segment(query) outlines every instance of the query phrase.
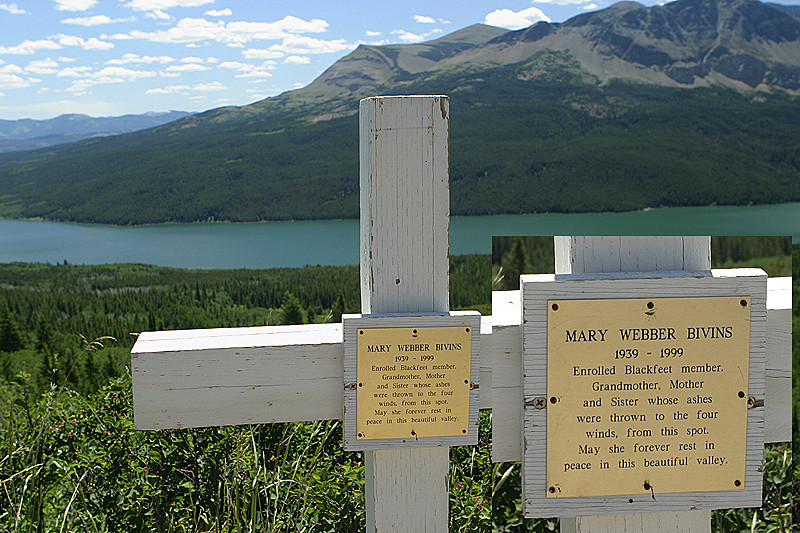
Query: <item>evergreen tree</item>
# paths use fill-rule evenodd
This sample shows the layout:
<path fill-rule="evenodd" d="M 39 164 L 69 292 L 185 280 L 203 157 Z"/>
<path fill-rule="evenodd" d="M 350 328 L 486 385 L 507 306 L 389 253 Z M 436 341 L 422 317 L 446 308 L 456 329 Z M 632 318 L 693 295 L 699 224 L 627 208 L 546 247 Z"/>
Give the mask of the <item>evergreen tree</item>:
<path fill-rule="evenodd" d="M 53 343 L 53 330 L 47 321 L 41 320 L 38 325 L 36 331 L 36 343 L 35 348 L 38 354 L 47 354 L 51 351 L 51 347 Z"/>
<path fill-rule="evenodd" d="M 331 322 L 338 323 L 342 321 L 342 315 L 344 312 L 345 305 L 344 302 L 344 298 L 341 292 L 333 303 L 331 309 Z"/>
<path fill-rule="evenodd" d="M 510 249 L 502 256 L 502 266 L 507 290 L 514 290 L 519 288 L 519 275 L 529 272 L 529 266 L 527 250 L 524 242 L 522 238 L 514 238 Z"/>
<path fill-rule="evenodd" d="M 47 352 L 40 352 L 41 359 L 40 362 L 40 373 L 39 378 L 43 389 L 46 389 L 51 384 L 58 385 L 56 386 L 62 385 L 63 379 L 59 361 L 57 353 Z"/>
<path fill-rule="evenodd" d="M 283 324 L 291 325 L 292 324 L 300 324 L 305 323 L 305 318 L 303 309 L 299 299 L 287 290 L 284 294 L 281 309 L 283 316 Z"/>
<path fill-rule="evenodd" d="M 25 348 L 25 339 L 23 333 L 6 304 L 0 312 L 0 352 L 14 352 Z"/>

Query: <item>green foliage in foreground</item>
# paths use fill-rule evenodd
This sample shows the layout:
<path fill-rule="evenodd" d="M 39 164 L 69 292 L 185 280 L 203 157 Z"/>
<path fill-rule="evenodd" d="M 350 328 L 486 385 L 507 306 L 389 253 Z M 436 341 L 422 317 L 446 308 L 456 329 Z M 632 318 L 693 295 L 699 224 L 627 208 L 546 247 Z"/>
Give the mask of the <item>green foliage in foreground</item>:
<path fill-rule="evenodd" d="M 17 372 L 8 379 L 0 378 L 0 532 L 37 531 L 355 531 L 364 527 L 363 454 L 343 452 L 340 421 L 142 432 L 133 428 L 129 374 L 122 369 L 121 376 L 98 382 L 98 391 L 79 393 L 68 383 L 38 390 L 31 373 Z M 257 289 L 265 272 L 248 271 L 254 279 L 248 287 L 246 273 L 191 271 L 127 265 L 92 267 L 0 265 L 0 290 L 17 326 L 29 337 L 26 351 L 0 354 L 0 361 L 17 362 L 35 357 L 40 348 L 56 346 L 58 336 L 75 336 L 74 349 L 78 354 L 91 354 L 99 364 L 110 350 L 60 328 L 59 324 L 82 324 L 76 317 L 84 317 L 88 326 L 101 310 L 138 301 L 130 295 L 164 292 L 171 299 L 193 298 L 196 302 L 217 300 L 221 291 L 209 280 L 233 277 L 250 289 Z M 479 446 L 451 448 L 450 505 L 451 531 L 540 532 L 559 530 L 557 520 L 522 520 L 518 464 L 491 464 L 490 413 L 481 414 Z M 799 523 L 792 488 L 800 470 L 792 464 L 792 449 L 783 444 L 766 447 L 764 469 L 764 506 L 759 509 L 723 510 L 713 512 L 713 531 L 791 531 Z M 800 293 L 793 283 L 793 404 L 800 400 Z M 451 276 L 488 280 L 488 259 L 478 257 L 451 265 Z M 60 305 L 49 335 L 35 328 L 37 320 L 21 311 L 41 305 Z M 793 246 L 792 275 L 800 280 L 800 246 Z M 51 298 L 26 304 L 23 295 L 44 294 Z M 798 446 L 798 411 L 794 409 L 793 444 Z M 273 309 L 279 315 L 283 293 L 278 292 Z M 117 296 L 126 299 L 124 304 L 111 304 Z M 301 301 L 307 311 L 312 302 Z"/>
<path fill-rule="evenodd" d="M 84 396 L 64 388 L 54 388 L 37 397 L 30 395 L 24 374 L 12 381 L 0 383 L 0 531 L 165 531 L 351 532 L 365 529 L 363 453 L 343 451 L 341 421 L 154 431 L 136 431 L 133 426 L 131 384 L 128 374 L 113 380 L 95 394 Z M 489 450 L 488 414 L 481 417 L 481 446 L 451 448 L 451 531 L 487 531 L 491 501 L 488 494 Z"/>

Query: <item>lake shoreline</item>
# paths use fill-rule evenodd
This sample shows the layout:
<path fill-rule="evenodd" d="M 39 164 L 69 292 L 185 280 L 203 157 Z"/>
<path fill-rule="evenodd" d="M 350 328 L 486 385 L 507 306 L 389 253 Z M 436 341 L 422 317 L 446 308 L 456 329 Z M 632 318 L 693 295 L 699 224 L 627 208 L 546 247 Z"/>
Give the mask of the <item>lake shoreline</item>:
<path fill-rule="evenodd" d="M 71 224 L 89 226 L 101 226 L 117 228 L 137 228 L 157 226 L 173 226 L 201 224 L 240 225 L 269 223 L 328 222 L 358 220 L 358 217 L 348 218 L 335 218 L 264 219 L 249 221 L 217 220 L 202 220 L 187 222 L 167 221 L 138 224 L 119 224 L 58 219 L 51 219 L 43 217 L 12 217 L 0 216 L 0 221 L 21 221 Z M 742 208 L 799 204 L 800 200 L 791 202 L 765 203 L 761 204 L 751 203 L 745 205 L 737 204 L 682 205 L 672 206 L 649 206 L 633 210 L 615 211 L 610 210 L 600 211 L 564 212 L 556 211 L 513 213 L 504 213 L 473 215 L 450 215 L 450 219 L 459 218 L 493 217 L 564 215 L 622 214 L 631 213 L 642 213 L 662 210 L 692 208 Z"/>
<path fill-rule="evenodd" d="M 184 268 L 262 268 L 358 264 L 360 255 L 360 225 L 357 219 L 239 223 L 180 223 L 128 226 L 0 219 L 0 263 L 19 262 L 85 264 L 129 263 Z M 476 217 L 451 216 L 449 249 L 450 255 L 491 254 L 493 236 L 516 235 L 790 235 L 794 242 L 800 242 L 800 203 L 740 207 L 728 206 L 665 208 L 619 213 L 496 215 Z"/>

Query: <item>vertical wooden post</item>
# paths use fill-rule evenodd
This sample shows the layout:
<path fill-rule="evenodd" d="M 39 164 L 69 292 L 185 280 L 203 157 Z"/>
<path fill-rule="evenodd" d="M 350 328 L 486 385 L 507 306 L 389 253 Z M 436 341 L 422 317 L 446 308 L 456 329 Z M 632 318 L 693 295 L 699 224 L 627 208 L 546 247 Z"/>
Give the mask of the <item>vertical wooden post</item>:
<path fill-rule="evenodd" d="M 710 237 L 644 237 L 640 236 L 618 237 L 594 237 L 572 236 L 555 238 L 556 274 L 577 274 L 601 272 L 617 272 L 685 270 L 710 270 Z M 561 519 L 561 533 L 596 533 L 612 531 L 625 533 L 681 531 L 685 532 L 710 533 L 710 511 L 705 510 L 683 512 L 669 512 L 581 517 Z"/>
<path fill-rule="evenodd" d="M 362 314 L 445 312 L 449 310 L 449 207 L 448 128 L 449 99 L 445 96 L 368 97 L 360 102 L 360 125 L 361 284 Z M 365 452 L 367 531 L 447 532 L 448 526 L 449 448 L 439 447 Z"/>

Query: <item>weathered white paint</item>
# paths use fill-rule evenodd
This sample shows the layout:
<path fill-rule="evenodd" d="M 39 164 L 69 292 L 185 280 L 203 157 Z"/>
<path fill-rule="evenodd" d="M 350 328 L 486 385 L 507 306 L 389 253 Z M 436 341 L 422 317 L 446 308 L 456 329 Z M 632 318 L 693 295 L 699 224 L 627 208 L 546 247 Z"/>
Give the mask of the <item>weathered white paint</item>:
<path fill-rule="evenodd" d="M 567 237 L 555 241 L 556 272 L 560 274 L 583 274 L 602 271 L 620 272 L 641 270 L 707 271 L 711 266 L 711 248 L 710 237 L 620 237 L 619 243 L 604 241 L 599 237 Z M 582 517 L 561 519 L 561 532 L 599 533 L 605 531 L 635 532 L 672 530 L 703 533 L 710 532 L 710 511 L 683 512 L 673 517 L 655 516 L 641 513 L 621 517 L 607 514 L 615 512 L 609 509 L 603 511 L 594 511 L 598 516 L 585 516 L 592 513 L 581 510 Z M 610 260 L 599 260 L 604 266 L 599 268 L 597 263 L 579 262 L 574 258 L 587 255 L 580 251 L 591 248 L 601 257 L 608 255 Z M 759 428 L 754 428 L 748 415 L 748 461 L 755 452 L 751 447 L 749 432 L 753 429 L 760 432 L 756 440 L 763 439 L 763 410 Z M 753 479 L 752 469 L 749 465 L 747 483 L 758 482 L 760 488 L 761 479 Z M 619 269 L 613 266 L 615 254 L 626 256 L 619 263 Z M 680 510 L 685 511 L 691 508 L 682 505 Z M 641 510 L 653 512 L 653 508 Z"/>
<path fill-rule="evenodd" d="M 503 409 L 495 409 L 492 416 L 492 461 L 497 462 L 512 462 L 521 461 L 522 455 L 521 432 L 520 424 L 522 409 L 521 355 L 522 344 L 520 331 L 521 315 L 520 290 L 493 291 L 492 304 L 493 315 L 483 319 L 491 319 L 493 325 L 492 348 L 487 347 L 486 335 L 482 336 L 482 361 L 492 364 L 492 372 L 495 377 L 490 395 L 487 390 L 482 391 L 481 408 L 504 405 Z M 768 278 L 767 309 L 765 424 L 765 442 L 789 442 L 791 438 L 791 278 Z"/>
<path fill-rule="evenodd" d="M 669 236 L 656 238 L 643 236 L 602 236 L 598 237 L 576 236 L 555 236 L 555 273 L 562 274 L 617 272 L 677 271 L 706 270 L 710 268 L 710 241 L 709 237 L 685 236 Z"/>
<path fill-rule="evenodd" d="M 449 212 L 448 121 L 449 101 L 446 96 L 400 96 L 367 98 L 360 102 L 360 146 L 361 248 L 361 313 L 393 313 L 427 311 L 446 312 L 449 308 Z"/>
<path fill-rule="evenodd" d="M 414 97 L 378 97 L 361 100 L 360 108 L 361 274 L 362 314 L 418 313 L 447 312 L 449 307 L 449 224 L 448 125 L 449 101 L 445 96 Z M 365 451 L 367 531 L 417 531 L 448 532 L 448 494 L 449 456 L 448 447 Z"/>
<path fill-rule="evenodd" d="M 547 395 L 547 299 L 582 299 L 709 296 L 751 296 L 751 314 L 749 394 L 757 399 L 764 399 L 764 379 L 766 304 L 766 275 L 761 269 L 733 269 L 689 272 L 632 272 L 566 275 L 522 275 L 521 282 L 523 317 L 523 391 L 525 400 Z M 764 407 L 748 409 L 746 467 L 744 489 L 732 491 L 657 494 L 654 501 L 649 493 L 617 496 L 547 499 L 546 494 L 546 411 L 527 406 L 524 410 L 523 471 L 523 494 L 525 506 L 531 516 L 574 516 L 759 506 L 761 501 Z"/>
<path fill-rule="evenodd" d="M 342 324 L 312 325 L 153 332 L 142 333 L 132 349 L 131 358 L 134 404 L 134 418 L 137 429 L 157 429 L 331 419 L 341 418 L 342 380 Z"/>
<path fill-rule="evenodd" d="M 696 510 L 681 512 L 660 512 L 583 517 L 578 520 L 572 519 L 562 519 L 561 524 L 561 533 L 615 533 L 619 532 L 658 533 L 701 533 L 709 530 L 711 510 Z"/>
<path fill-rule="evenodd" d="M 791 348 L 792 336 L 792 300 L 791 277 L 769 279 L 767 287 L 767 352 L 766 375 L 765 422 L 765 442 L 787 442 L 791 440 L 792 420 L 791 388 L 792 384 L 792 352 Z"/>
<path fill-rule="evenodd" d="M 492 410 L 492 458 L 493 462 L 520 461 L 522 456 L 521 438 L 522 434 L 521 426 L 523 398 L 522 393 L 521 350 L 522 346 L 520 292 L 516 291 L 493 291 L 492 296 L 492 350 L 491 354 L 492 374 L 492 405 L 498 407 Z"/>

